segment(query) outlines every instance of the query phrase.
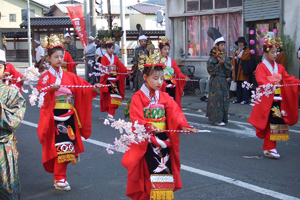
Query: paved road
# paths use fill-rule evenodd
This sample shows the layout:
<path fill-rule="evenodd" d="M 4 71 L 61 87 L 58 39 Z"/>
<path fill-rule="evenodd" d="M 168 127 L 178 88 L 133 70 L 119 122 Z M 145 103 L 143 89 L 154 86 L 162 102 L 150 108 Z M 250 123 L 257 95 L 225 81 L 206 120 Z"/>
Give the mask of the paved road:
<path fill-rule="evenodd" d="M 181 141 L 180 152 L 182 168 L 181 173 L 183 188 L 175 193 L 175 199 L 181 200 L 194 199 L 300 199 L 300 176 L 299 172 L 300 166 L 300 128 L 299 123 L 291 128 L 291 140 L 287 142 L 279 142 L 277 149 L 282 156 L 279 160 L 275 160 L 263 157 L 262 150 L 262 140 L 256 139 L 253 127 L 247 123 L 245 118 L 230 116 L 230 123 L 225 127 L 217 127 L 210 125 L 203 112 L 185 110 L 186 117 L 190 124 L 199 129 L 208 129 L 211 133 L 181 134 Z M 92 134 L 90 140 L 84 141 L 85 151 L 80 157 L 81 161 L 74 166 L 70 165 L 67 172 L 67 179 L 73 189 L 68 192 L 55 190 L 53 186 L 53 175 L 44 171 L 42 164 L 42 154 L 36 131 L 36 127 L 39 119 L 39 108 L 28 105 L 23 123 L 16 133 L 18 140 L 18 148 L 20 152 L 19 161 L 19 168 L 22 187 L 22 200 L 29 200 L 66 200 L 80 200 L 91 199 L 110 200 L 129 199 L 125 196 L 126 188 L 126 170 L 120 163 L 123 153 L 117 152 L 113 155 L 108 155 L 105 150 L 106 145 L 113 142 L 115 137 L 119 136 L 118 132 L 111 128 L 102 124 L 106 114 L 99 111 L 99 96 L 93 102 L 92 125 Z M 123 118 L 125 104 L 117 110 L 117 118 Z M 23 95 L 28 99 L 28 94 Z"/>

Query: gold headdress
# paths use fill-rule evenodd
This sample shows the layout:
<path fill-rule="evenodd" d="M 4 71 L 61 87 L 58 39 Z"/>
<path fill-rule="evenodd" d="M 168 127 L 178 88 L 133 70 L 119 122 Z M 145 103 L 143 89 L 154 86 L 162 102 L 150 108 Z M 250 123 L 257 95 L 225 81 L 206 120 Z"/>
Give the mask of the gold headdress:
<path fill-rule="evenodd" d="M 162 66 L 163 68 L 164 64 L 162 60 L 163 58 L 163 56 L 158 52 L 160 51 L 157 51 L 152 54 L 151 55 L 151 52 L 149 56 L 145 55 L 140 55 L 139 58 L 140 58 L 139 63 L 139 69 L 142 70 L 145 68 L 143 67 L 147 67 Z"/>
<path fill-rule="evenodd" d="M 263 44 L 267 47 L 267 51 L 269 51 L 269 48 L 275 47 L 278 48 L 278 49 L 283 47 L 283 43 L 280 37 L 276 38 L 269 38 L 267 35 L 267 38 L 265 40 L 265 44 Z"/>
<path fill-rule="evenodd" d="M 112 38 L 106 37 L 102 40 L 106 43 L 104 44 L 114 44 L 115 40 L 115 38 Z"/>
<path fill-rule="evenodd" d="M 48 48 L 53 48 L 55 46 L 63 45 L 64 41 L 65 43 L 64 35 L 62 34 L 57 35 L 59 36 L 55 35 L 52 35 L 49 37 L 46 36 L 43 40 L 43 44 L 44 48 L 46 46 Z M 49 43 L 48 41 L 49 39 Z"/>
<path fill-rule="evenodd" d="M 167 44 L 171 44 L 171 39 L 170 39 L 165 36 L 161 37 L 160 38 L 161 41 L 159 43 L 164 45 Z"/>

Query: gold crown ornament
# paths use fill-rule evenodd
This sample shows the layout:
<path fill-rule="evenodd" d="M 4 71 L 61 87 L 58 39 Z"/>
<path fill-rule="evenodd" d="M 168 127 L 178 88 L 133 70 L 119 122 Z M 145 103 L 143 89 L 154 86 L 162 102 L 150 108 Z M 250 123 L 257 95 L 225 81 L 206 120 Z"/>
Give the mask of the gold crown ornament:
<path fill-rule="evenodd" d="M 65 43 L 64 35 L 62 34 L 57 35 L 59 36 L 55 35 L 52 35 L 49 37 L 46 36 L 43 40 L 43 46 L 47 46 L 49 48 L 53 48 L 54 46 L 63 45 L 64 41 Z M 49 39 L 49 43 L 48 41 Z"/>
<path fill-rule="evenodd" d="M 158 43 L 162 43 L 163 45 L 167 44 L 171 44 L 171 39 L 170 39 L 165 36 L 161 37 L 160 38 L 161 41 Z"/>
<path fill-rule="evenodd" d="M 115 40 L 115 38 L 106 37 L 102 40 L 106 43 L 104 44 L 114 44 Z"/>
<path fill-rule="evenodd" d="M 271 50 L 269 49 L 273 47 L 279 48 L 278 49 L 283 47 L 283 43 L 280 37 L 274 38 L 270 38 L 272 37 L 267 36 L 265 40 L 265 44 L 263 45 L 267 46 L 267 51 Z"/>

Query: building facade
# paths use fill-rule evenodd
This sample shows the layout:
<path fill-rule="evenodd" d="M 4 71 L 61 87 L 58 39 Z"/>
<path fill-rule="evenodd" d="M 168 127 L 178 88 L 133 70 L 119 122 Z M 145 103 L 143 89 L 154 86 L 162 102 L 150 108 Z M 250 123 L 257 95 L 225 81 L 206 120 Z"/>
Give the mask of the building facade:
<path fill-rule="evenodd" d="M 256 0 L 166 0 L 166 35 L 173 39 L 171 50 L 172 57 L 176 59 L 181 58 L 185 63 L 185 65 L 192 65 L 196 67 L 195 76 L 204 77 L 208 76 L 206 67 L 206 63 L 209 57 L 209 53 L 213 45 L 213 40 L 207 36 L 207 31 L 209 27 L 214 27 L 218 29 L 226 40 L 226 52 L 231 57 L 236 47 L 235 42 L 239 36 L 244 36 L 249 43 L 250 39 L 254 39 L 258 41 L 269 31 L 277 30 L 279 36 L 289 36 L 292 38 L 293 46 L 290 52 L 295 55 L 291 59 L 294 61 L 289 63 L 289 72 L 297 77 L 299 73 L 299 66 L 295 54 L 300 44 L 297 33 L 300 33 L 297 17 L 298 17 L 300 2 L 297 0 L 270 0 L 266 1 Z M 261 50 L 262 43 L 259 42 L 249 47 L 255 50 L 255 57 L 258 62 L 263 54 Z M 250 36 L 250 30 L 254 30 L 254 34 Z M 266 33 L 259 32 L 265 29 Z"/>

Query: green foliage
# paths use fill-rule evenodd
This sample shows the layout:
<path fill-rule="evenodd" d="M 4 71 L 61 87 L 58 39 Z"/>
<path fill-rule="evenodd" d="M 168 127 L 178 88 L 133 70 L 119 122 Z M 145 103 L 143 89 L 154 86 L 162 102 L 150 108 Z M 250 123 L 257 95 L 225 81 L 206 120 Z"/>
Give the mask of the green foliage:
<path fill-rule="evenodd" d="M 287 68 L 286 70 L 288 73 L 293 64 L 293 59 L 294 51 L 293 51 L 294 49 L 292 40 L 290 36 L 288 35 L 282 35 L 281 40 L 282 38 L 283 46 L 283 50 L 286 55 L 287 61 Z"/>
<path fill-rule="evenodd" d="M 117 41 L 122 36 L 124 32 L 123 30 L 122 32 L 122 27 L 119 27 L 115 26 L 111 29 L 113 30 L 99 30 L 98 33 L 98 38 L 101 40 L 106 37 L 115 37 Z"/>

